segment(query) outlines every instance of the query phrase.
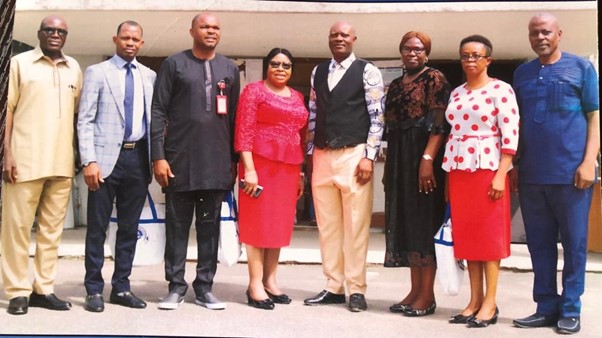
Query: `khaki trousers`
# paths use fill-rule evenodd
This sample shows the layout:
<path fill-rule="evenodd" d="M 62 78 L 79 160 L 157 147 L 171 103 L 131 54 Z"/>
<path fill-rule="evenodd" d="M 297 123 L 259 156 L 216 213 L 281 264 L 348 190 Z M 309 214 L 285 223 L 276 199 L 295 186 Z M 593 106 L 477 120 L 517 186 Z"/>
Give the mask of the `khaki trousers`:
<path fill-rule="evenodd" d="M 54 292 L 54 280 L 57 272 L 58 250 L 72 186 L 72 179 L 68 177 L 47 177 L 42 179 L 12 184 L 6 183 L 3 187 L 2 225 L 1 234 L 1 260 L 2 276 L 6 295 L 8 299 L 24 296 L 28 298 L 33 289 L 38 294 L 49 294 Z M 37 209 L 38 211 L 38 230 L 34 261 L 34 278 L 33 287 L 29 280 L 29 250 L 31 230 Z"/>
<path fill-rule="evenodd" d="M 366 290 L 366 262 L 373 201 L 373 179 L 363 185 L 358 184 L 354 175 L 357 166 L 363 156 L 365 145 L 361 144 L 355 147 L 332 150 L 315 149 L 313 156 L 312 191 L 320 238 L 320 245 L 323 271 L 327 279 L 326 290 L 338 294 L 344 294 L 346 285 L 349 294 L 357 293 L 364 294 Z"/>

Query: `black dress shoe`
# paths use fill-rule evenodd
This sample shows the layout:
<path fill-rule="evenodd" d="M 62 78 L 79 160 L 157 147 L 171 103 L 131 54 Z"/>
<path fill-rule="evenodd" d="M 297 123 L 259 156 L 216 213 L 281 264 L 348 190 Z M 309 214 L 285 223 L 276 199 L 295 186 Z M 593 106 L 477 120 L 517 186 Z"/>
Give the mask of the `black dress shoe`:
<path fill-rule="evenodd" d="M 580 331 L 580 318 L 578 317 L 562 317 L 557 323 L 557 332 L 561 334 L 572 334 L 576 333 Z"/>
<path fill-rule="evenodd" d="M 513 323 L 516 327 L 523 328 L 552 327 L 555 326 L 557 321 L 557 316 L 538 313 L 534 314 L 524 318 L 518 319 L 513 320 Z"/>
<path fill-rule="evenodd" d="M 496 307 L 494 314 L 490 319 L 485 320 L 477 319 L 476 317 L 470 318 L 472 319 L 467 320 L 467 326 L 470 328 L 484 328 L 489 326 L 490 325 L 496 324 L 498 318 L 499 312 L 498 308 Z"/>
<path fill-rule="evenodd" d="M 136 308 L 141 309 L 146 308 L 147 304 L 142 300 L 129 291 L 125 291 L 123 292 L 115 293 L 111 293 L 110 298 L 111 303 L 120 305 L 132 308 Z"/>
<path fill-rule="evenodd" d="M 275 306 L 274 302 L 273 300 L 269 298 L 262 300 L 254 300 L 251 296 L 249 291 L 247 289 L 246 296 L 247 294 L 248 305 L 259 309 L 268 310 L 273 310 Z"/>
<path fill-rule="evenodd" d="M 420 317 L 428 315 L 434 314 L 436 307 L 436 303 L 434 300 L 427 308 L 423 309 L 416 309 L 411 307 L 407 310 L 403 312 L 404 317 L 405 316 L 412 317 Z"/>
<path fill-rule="evenodd" d="M 84 309 L 91 312 L 103 312 L 104 310 L 104 300 L 102 295 L 100 294 L 96 294 L 92 295 L 87 295 L 85 301 Z"/>
<path fill-rule="evenodd" d="M 10 298 L 9 304 L 7 310 L 8 313 L 14 315 L 22 315 L 27 313 L 28 309 L 28 301 L 27 297 L 16 297 L 11 299 Z"/>
<path fill-rule="evenodd" d="M 367 310 L 367 304 L 364 295 L 359 293 L 355 293 L 350 295 L 349 304 L 349 310 L 352 312 L 359 312 Z"/>
<path fill-rule="evenodd" d="M 461 314 L 459 314 L 456 315 L 451 317 L 448 321 L 449 323 L 454 324 L 465 324 L 470 320 L 477 314 L 475 313 L 467 316 Z"/>
<path fill-rule="evenodd" d="M 411 308 L 410 304 L 406 304 L 396 303 L 389 307 L 389 311 L 395 313 L 402 313 L 410 309 Z"/>
<path fill-rule="evenodd" d="M 269 297 L 274 303 L 279 304 L 289 304 L 293 301 L 292 300 L 289 296 L 285 294 L 275 295 L 270 292 L 266 289 L 265 290 L 265 291 Z"/>
<path fill-rule="evenodd" d="M 61 300 L 53 293 L 46 295 L 42 295 L 38 294 L 34 291 L 30 296 L 29 301 L 29 306 L 34 307 L 39 307 L 48 309 L 53 310 L 58 310 L 60 311 L 69 310 L 73 305 L 69 302 Z"/>
<path fill-rule="evenodd" d="M 330 292 L 326 290 L 322 290 L 318 295 L 304 300 L 304 304 L 312 306 L 315 305 L 338 304 L 344 304 L 346 301 L 345 294 L 335 294 Z"/>

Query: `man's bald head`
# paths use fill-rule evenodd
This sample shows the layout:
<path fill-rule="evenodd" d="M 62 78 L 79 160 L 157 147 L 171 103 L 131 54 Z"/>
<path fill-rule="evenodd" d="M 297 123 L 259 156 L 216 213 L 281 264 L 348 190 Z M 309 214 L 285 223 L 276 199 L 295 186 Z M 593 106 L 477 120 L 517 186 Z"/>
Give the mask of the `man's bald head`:
<path fill-rule="evenodd" d="M 37 34 L 39 42 L 40 48 L 45 55 L 54 60 L 62 57 L 61 51 L 66 41 L 68 31 L 68 27 L 65 21 L 62 17 L 55 15 L 49 15 L 42 20 Z"/>
<path fill-rule="evenodd" d="M 357 38 L 356 36 L 355 29 L 351 24 L 345 21 L 338 21 L 333 24 L 330 29 L 329 34 L 329 46 L 334 59 L 338 62 L 342 61 L 349 57 L 353 51 L 353 45 Z"/>
<path fill-rule="evenodd" d="M 215 21 L 219 23 L 219 21 L 215 15 L 211 13 L 205 12 L 201 12 L 203 13 L 198 13 L 192 20 L 191 24 L 191 28 L 194 28 L 199 22 L 210 21 L 215 22 Z"/>
<path fill-rule="evenodd" d="M 562 33 L 559 26 L 558 19 L 553 14 L 544 12 L 535 15 L 530 19 L 528 27 L 530 44 L 534 52 L 538 55 L 541 62 L 547 64 L 557 61 L 561 56 L 561 52 L 558 46 L 561 39 Z"/>

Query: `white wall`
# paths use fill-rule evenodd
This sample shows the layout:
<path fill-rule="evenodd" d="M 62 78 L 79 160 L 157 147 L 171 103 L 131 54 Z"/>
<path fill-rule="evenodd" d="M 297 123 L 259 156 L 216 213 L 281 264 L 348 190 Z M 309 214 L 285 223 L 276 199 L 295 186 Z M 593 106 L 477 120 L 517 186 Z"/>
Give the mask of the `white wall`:
<path fill-rule="evenodd" d="M 99 63 L 105 60 L 104 56 L 100 55 L 75 55 L 67 54 L 70 56 L 76 59 L 80 65 L 82 72 L 83 73 L 88 66 Z"/>

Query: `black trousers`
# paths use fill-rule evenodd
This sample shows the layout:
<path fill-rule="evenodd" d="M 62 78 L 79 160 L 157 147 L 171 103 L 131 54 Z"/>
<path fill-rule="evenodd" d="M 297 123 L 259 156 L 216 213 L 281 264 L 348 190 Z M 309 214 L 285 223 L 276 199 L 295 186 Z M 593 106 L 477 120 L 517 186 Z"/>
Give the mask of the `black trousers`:
<path fill-rule="evenodd" d="M 196 277 L 192 285 L 197 297 L 211 291 L 213 282 L 217 267 L 217 258 L 221 205 L 227 190 L 198 190 L 182 192 L 166 192 L 166 235 L 165 264 L 165 277 L 169 284 L 169 293 L 175 292 L 182 296 L 186 293 L 188 286 L 185 280 L 185 267 L 188 241 L 193 214 L 196 218 L 195 224 L 197 236 L 197 258 Z"/>
<path fill-rule="evenodd" d="M 85 250 L 85 267 L 86 271 L 84 283 L 87 293 L 91 295 L 103 292 L 104 282 L 102 275 L 102 269 L 104 262 L 104 245 L 114 201 L 117 209 L 118 226 L 114 256 L 115 260 L 114 272 L 111 280 L 113 292 L 130 291 L 130 277 L 137 241 L 137 233 L 140 216 L 143 209 L 147 194 L 149 181 L 149 175 L 147 147 L 143 144 L 133 149 L 122 149 L 114 169 L 96 191 L 88 190 L 87 228 Z"/>

